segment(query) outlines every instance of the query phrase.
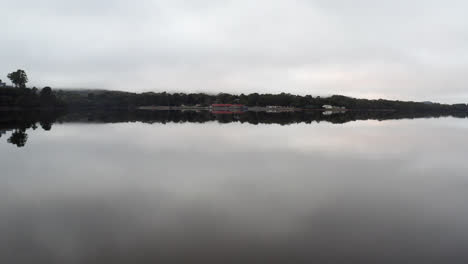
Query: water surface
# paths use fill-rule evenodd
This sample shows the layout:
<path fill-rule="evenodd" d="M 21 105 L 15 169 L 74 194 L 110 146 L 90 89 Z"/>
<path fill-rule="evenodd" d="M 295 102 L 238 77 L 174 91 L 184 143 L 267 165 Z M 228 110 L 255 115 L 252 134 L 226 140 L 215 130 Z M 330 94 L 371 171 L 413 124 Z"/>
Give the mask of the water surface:
<path fill-rule="evenodd" d="M 96 122 L 87 120 L 51 124 L 42 122 L 35 130 L 26 130 L 27 140 L 22 148 L 8 142 L 14 130 L 8 129 L 0 138 L 0 263 L 436 263 L 466 263 L 468 259 L 468 165 L 466 161 L 468 121 L 451 117 L 409 120 L 360 121 L 337 124 L 327 122 L 299 123 L 284 126 L 279 124 L 223 123 L 212 121 L 197 123 Z"/>

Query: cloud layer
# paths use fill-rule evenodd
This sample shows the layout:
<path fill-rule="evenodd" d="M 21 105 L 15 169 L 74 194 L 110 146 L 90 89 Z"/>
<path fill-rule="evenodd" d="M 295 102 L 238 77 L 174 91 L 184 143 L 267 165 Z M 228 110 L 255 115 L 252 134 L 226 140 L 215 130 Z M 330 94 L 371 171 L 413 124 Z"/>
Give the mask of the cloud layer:
<path fill-rule="evenodd" d="M 135 2 L 121 0 L 81 1 L 46 0 L 7 0 L 2 6 L 0 48 L 0 72 L 2 76 L 17 68 L 24 68 L 29 73 L 32 85 L 48 85 L 67 88 L 101 88 L 134 91 L 191 91 L 244 93 L 253 92 L 285 92 L 316 95 L 337 94 L 374 98 L 382 97 L 412 100 L 434 100 L 446 102 L 468 102 L 468 91 L 464 88 L 468 82 L 468 21 L 465 17 L 466 1 L 399 0 L 389 1 L 361 0 L 294 0 L 220 1 L 210 0 L 182 1 L 142 0 Z"/>

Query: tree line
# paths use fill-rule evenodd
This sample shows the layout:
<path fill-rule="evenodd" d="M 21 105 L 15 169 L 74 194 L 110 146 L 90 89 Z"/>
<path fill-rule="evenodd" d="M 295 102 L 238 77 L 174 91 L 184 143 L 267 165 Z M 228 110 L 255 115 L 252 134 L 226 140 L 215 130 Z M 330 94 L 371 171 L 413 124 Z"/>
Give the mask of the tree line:
<path fill-rule="evenodd" d="M 252 107 L 255 106 L 277 106 L 292 107 L 306 109 L 322 109 L 322 105 L 330 105 L 343 107 L 354 110 L 377 110 L 416 111 L 439 111 L 443 112 L 452 111 L 468 111 L 468 104 L 456 104 L 452 105 L 426 102 L 397 101 L 380 99 L 376 100 L 360 99 L 339 95 L 335 95 L 328 97 L 324 97 L 307 95 L 303 96 L 286 93 L 274 94 L 263 94 L 255 93 L 238 95 L 225 93 L 214 94 L 198 93 L 168 93 L 164 92 L 158 93 L 151 92 L 143 93 L 135 93 L 115 91 L 80 91 L 58 91 L 57 96 L 71 108 L 84 108 L 115 109 L 134 108 L 142 106 L 208 106 L 215 103 L 237 104 L 241 104 Z"/>
<path fill-rule="evenodd" d="M 4 108 L 8 109 L 13 108 L 24 108 L 28 109 L 33 108 L 61 108 L 65 106 L 65 103 L 56 97 L 55 93 L 51 88 L 47 86 L 41 89 L 35 87 L 29 88 L 25 85 L 28 83 L 28 78 L 26 72 L 23 70 L 19 69 L 16 71 L 12 72 L 7 75 L 13 85 L 14 86 L 5 86 L 0 88 L 0 108 Z"/>
<path fill-rule="evenodd" d="M 0 107 L 49 108 L 66 107 L 72 109 L 133 109 L 142 106 L 208 106 L 215 103 L 234 104 L 242 104 L 250 107 L 257 106 L 261 107 L 272 106 L 294 107 L 304 109 L 322 109 L 323 104 L 341 107 L 352 110 L 391 110 L 407 112 L 420 112 L 437 111 L 441 112 L 460 111 L 468 111 L 468 104 L 443 104 L 427 102 L 419 102 L 377 99 L 379 100 L 360 99 L 339 95 L 325 97 L 306 95 L 296 95 L 287 93 L 273 94 L 261 94 L 257 93 L 245 94 L 237 94 L 221 93 L 217 94 L 195 93 L 170 93 L 164 92 L 156 93 L 152 92 L 138 93 L 98 90 L 63 90 L 53 91 L 49 86 L 39 90 L 34 87 L 30 89 L 26 86 L 28 79 L 27 75 L 22 69 L 8 74 L 8 77 L 15 86 L 0 88 Z"/>

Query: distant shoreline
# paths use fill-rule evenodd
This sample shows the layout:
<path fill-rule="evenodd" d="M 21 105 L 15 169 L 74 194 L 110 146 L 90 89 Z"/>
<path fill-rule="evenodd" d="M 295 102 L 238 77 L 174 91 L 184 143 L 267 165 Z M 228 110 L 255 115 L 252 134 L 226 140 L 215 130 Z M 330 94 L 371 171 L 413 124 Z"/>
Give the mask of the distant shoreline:
<path fill-rule="evenodd" d="M 334 109 L 316 108 L 310 109 L 312 108 L 285 107 L 280 107 L 272 109 L 267 107 L 263 107 L 257 106 L 249 107 L 247 106 L 241 111 L 244 112 L 248 111 L 253 112 L 290 112 L 313 111 L 330 111 L 334 112 L 351 111 L 382 111 L 386 112 L 397 111 L 394 109 Z M 161 111 L 209 111 L 214 109 L 212 107 L 202 106 L 142 106 L 137 108 L 138 110 Z"/>
<path fill-rule="evenodd" d="M 39 91 L 35 89 L 6 87 L 8 88 L 0 88 L 0 112 L 30 110 L 45 111 L 59 109 L 68 109 L 73 111 L 77 109 L 126 110 L 163 110 L 200 111 L 211 110 L 214 106 L 218 111 L 237 112 L 241 111 L 264 112 L 329 111 L 333 112 L 354 111 L 387 111 L 410 112 L 437 112 L 441 113 L 456 112 L 468 112 L 468 105 L 464 103 L 456 104 L 445 104 L 430 102 L 419 102 L 379 99 L 375 100 L 354 98 L 340 95 L 334 95 L 327 97 L 314 97 L 310 95 L 297 95 L 285 93 L 275 94 L 260 94 L 256 93 L 246 94 L 233 94 L 221 93 L 217 94 L 193 93 L 169 93 L 163 92 L 157 93 L 151 92 L 141 93 L 101 90 L 52 90 L 49 86 Z"/>

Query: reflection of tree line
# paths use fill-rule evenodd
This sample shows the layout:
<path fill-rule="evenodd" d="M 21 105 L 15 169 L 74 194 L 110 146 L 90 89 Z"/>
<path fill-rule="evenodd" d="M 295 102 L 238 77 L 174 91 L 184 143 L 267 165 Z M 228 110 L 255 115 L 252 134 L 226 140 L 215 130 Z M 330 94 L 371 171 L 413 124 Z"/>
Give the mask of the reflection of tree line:
<path fill-rule="evenodd" d="M 276 124 L 285 125 L 301 123 L 311 124 L 309 123 L 327 122 L 338 124 L 360 120 L 381 120 L 404 119 L 439 117 L 446 117 L 450 116 L 460 118 L 468 118 L 468 113 L 462 112 L 445 113 L 429 112 L 406 112 L 384 111 L 349 111 L 344 113 L 328 115 L 323 115 L 323 111 L 286 112 L 278 113 L 256 112 L 247 112 L 240 114 L 223 114 L 219 115 L 204 111 L 199 112 L 191 111 L 91 111 L 84 111 L 67 113 L 59 112 L 20 112 L 4 113 L 0 114 L 0 137 L 2 137 L 2 131 L 12 131 L 10 137 L 6 141 L 19 147 L 24 147 L 28 139 L 27 129 L 37 129 L 38 125 L 47 131 L 51 130 L 53 123 L 58 122 L 108 123 L 132 122 L 155 123 L 203 123 L 207 122 L 230 123 L 235 122 L 253 124 Z"/>
<path fill-rule="evenodd" d="M 0 133 L 0 137 L 8 131 L 12 131 L 11 135 L 6 141 L 19 147 L 25 146 L 28 139 L 28 136 L 26 132 L 29 129 L 35 130 L 40 126 L 43 130 L 47 131 L 51 130 L 53 124 L 62 113 L 58 112 L 50 111 L 52 112 L 44 111 L 36 111 L 32 112 L 1 112 L 0 117 L 0 131 L 3 131 L 5 133 Z"/>
<path fill-rule="evenodd" d="M 443 113 L 431 112 L 406 112 L 384 111 L 348 111 L 344 113 L 328 115 L 323 115 L 323 111 L 280 112 L 282 113 L 254 112 L 247 112 L 239 114 L 213 114 L 207 111 L 196 112 L 194 111 L 140 111 L 122 111 L 100 112 L 78 112 L 72 113 L 58 119 L 64 122 L 74 122 L 78 121 L 85 122 L 108 123 L 129 122 L 160 123 L 183 123 L 187 122 L 194 123 L 214 122 L 225 123 L 230 123 L 234 122 L 256 124 L 277 124 L 286 125 L 300 123 L 327 122 L 338 124 L 360 120 L 381 120 L 406 119 L 436 117 L 453 117 L 464 118 L 468 117 L 468 113 L 462 112 L 447 112 Z"/>

